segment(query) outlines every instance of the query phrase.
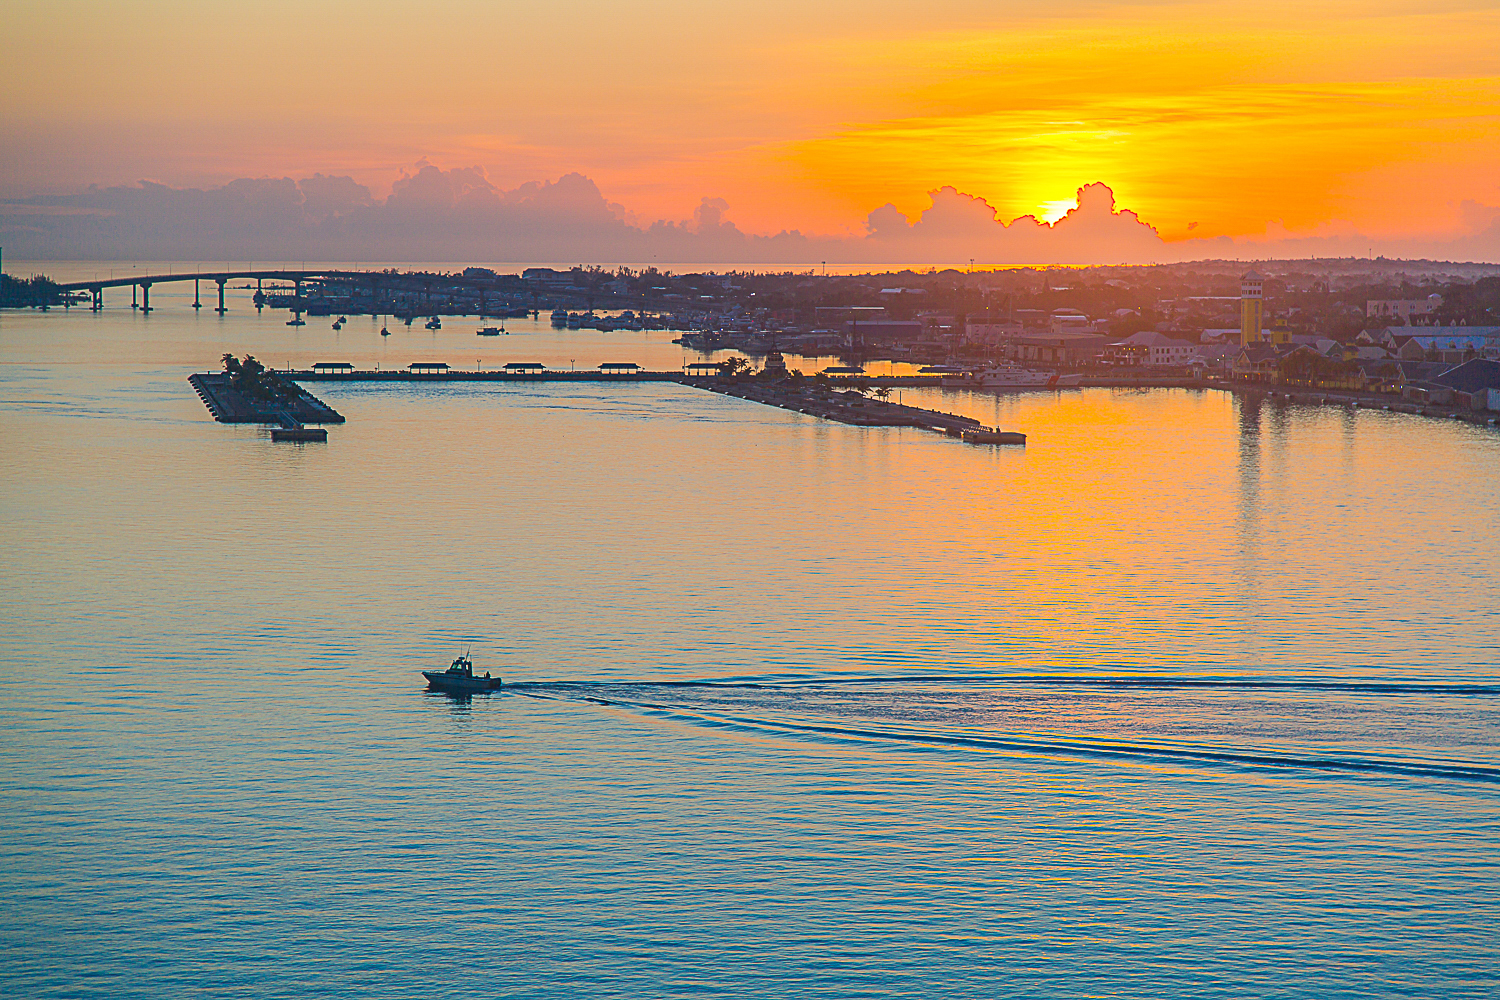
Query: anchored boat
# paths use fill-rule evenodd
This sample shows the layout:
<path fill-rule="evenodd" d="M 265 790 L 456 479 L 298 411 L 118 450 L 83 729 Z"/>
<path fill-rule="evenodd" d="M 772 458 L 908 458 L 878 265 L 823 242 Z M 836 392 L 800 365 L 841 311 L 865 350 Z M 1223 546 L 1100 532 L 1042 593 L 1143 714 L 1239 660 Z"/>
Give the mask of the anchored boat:
<path fill-rule="evenodd" d="M 482 693 L 500 689 L 502 685 L 501 678 L 491 678 L 488 672 L 481 676 L 474 676 L 471 658 L 466 654 L 455 659 L 446 671 L 421 671 L 429 685 L 429 689 L 442 691 L 453 694 L 465 694 Z"/>

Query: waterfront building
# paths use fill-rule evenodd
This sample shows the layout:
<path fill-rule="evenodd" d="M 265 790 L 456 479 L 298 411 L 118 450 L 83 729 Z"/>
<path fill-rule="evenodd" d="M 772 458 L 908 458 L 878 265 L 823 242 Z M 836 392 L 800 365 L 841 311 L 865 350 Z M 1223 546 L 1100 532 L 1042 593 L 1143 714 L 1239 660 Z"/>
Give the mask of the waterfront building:
<path fill-rule="evenodd" d="M 1108 345 L 1104 354 L 1117 364 L 1162 367 L 1190 366 L 1200 349 L 1199 345 L 1187 341 L 1175 339 L 1154 331 L 1141 331 L 1121 341 Z"/>
<path fill-rule="evenodd" d="M 1073 333 L 1029 335 L 1015 338 L 1009 346 L 1009 355 L 1013 360 L 1048 365 L 1077 365 L 1094 362 L 1102 353 L 1109 339 L 1103 336 L 1085 332 Z"/>
<path fill-rule="evenodd" d="M 1452 394 L 1452 401 L 1454 405 L 1474 410 L 1500 410 L 1500 361 L 1478 358 L 1463 363 L 1430 379 L 1431 383 L 1449 390 Z"/>
<path fill-rule="evenodd" d="M 1256 341 L 1242 344 L 1233 361 L 1232 370 L 1235 379 L 1245 381 L 1274 382 L 1281 355 L 1274 346 L 1260 341 Z"/>

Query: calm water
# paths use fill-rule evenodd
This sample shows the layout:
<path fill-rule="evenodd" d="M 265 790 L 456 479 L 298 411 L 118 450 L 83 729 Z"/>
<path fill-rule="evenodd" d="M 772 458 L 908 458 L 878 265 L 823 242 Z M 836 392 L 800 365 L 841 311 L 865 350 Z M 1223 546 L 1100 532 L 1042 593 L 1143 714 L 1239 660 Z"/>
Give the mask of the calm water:
<path fill-rule="evenodd" d="M 459 319 L 440 332 L 284 326 L 285 313 L 192 316 L 180 295 L 158 287 L 149 319 L 123 311 L 0 314 L 0 514 L 5 613 L 0 619 L 0 993 L 21 996 L 567 996 L 1258 997 L 1491 996 L 1500 985 L 1500 563 L 1500 433 L 1392 414 L 1242 404 L 1220 393 L 1088 391 L 1003 397 L 924 391 L 904 395 L 1030 434 L 1026 449 L 981 449 L 911 430 L 849 428 L 674 385 L 314 387 L 349 419 L 323 446 L 272 445 L 260 429 L 215 425 L 184 379 L 230 350 L 270 362 L 679 364 L 688 359 L 667 335 L 573 333 L 512 321 L 513 336 L 483 342 Z M 478 667 L 503 673 L 509 693 L 463 703 L 424 693 L 417 670 L 443 665 L 472 641 Z"/>

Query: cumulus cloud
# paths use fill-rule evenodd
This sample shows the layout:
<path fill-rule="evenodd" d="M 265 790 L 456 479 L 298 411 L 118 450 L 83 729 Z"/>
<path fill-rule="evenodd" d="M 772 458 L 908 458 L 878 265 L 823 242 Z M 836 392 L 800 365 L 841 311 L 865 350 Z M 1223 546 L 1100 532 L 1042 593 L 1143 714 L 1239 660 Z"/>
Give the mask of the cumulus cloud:
<path fill-rule="evenodd" d="M 518 262 L 553 261 L 802 268 L 824 261 L 849 266 L 887 267 L 933 264 L 1143 263 L 1231 256 L 1363 255 L 1371 245 L 1363 236 L 1336 226 L 1301 237 L 1272 225 L 1258 239 L 1195 239 L 1170 243 L 1134 212 L 1117 206 L 1113 190 L 1098 181 L 1078 188 L 1075 206 L 1052 225 L 1028 214 L 1005 223 L 987 199 L 946 186 L 930 192 L 930 206 L 911 219 L 889 203 L 869 213 L 866 234 L 851 238 L 811 237 L 794 230 L 767 236 L 745 234 L 732 220 L 728 201 L 705 196 L 688 220 L 635 224 L 621 206 L 608 201 L 594 181 L 578 172 L 502 190 L 479 168 L 444 169 L 424 161 L 400 177 L 384 200 L 347 176 L 243 179 L 212 189 L 178 189 L 150 182 L 0 204 L 0 240 L 13 257 L 40 259 L 347 260 Z M 1468 201 L 1460 208 L 1467 233 L 1445 243 L 1381 244 L 1386 253 L 1472 260 L 1500 260 L 1500 209 Z"/>
<path fill-rule="evenodd" d="M 869 250 L 877 246 L 900 251 L 910 259 L 960 261 L 971 258 L 991 263 L 1107 263 L 1159 258 L 1166 247 L 1156 230 L 1142 222 L 1134 212 L 1116 210 L 1113 191 L 1101 182 L 1078 188 L 1076 206 L 1051 226 L 1030 214 L 1002 223 L 995 208 L 983 198 L 946 186 L 930 192 L 931 204 L 913 223 L 889 204 L 871 213 L 867 222 Z"/>

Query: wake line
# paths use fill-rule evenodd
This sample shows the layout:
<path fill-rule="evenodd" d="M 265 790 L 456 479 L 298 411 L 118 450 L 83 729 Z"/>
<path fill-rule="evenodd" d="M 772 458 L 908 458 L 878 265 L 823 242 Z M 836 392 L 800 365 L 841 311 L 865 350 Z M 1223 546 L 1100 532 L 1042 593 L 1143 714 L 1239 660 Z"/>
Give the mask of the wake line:
<path fill-rule="evenodd" d="M 1500 685 L 1353 681 L 1285 680 L 1257 678 L 1220 678 L 1048 675 L 903 675 L 833 678 L 813 678 L 771 682 L 753 681 L 673 680 L 516 682 L 506 688 L 585 689 L 637 687 L 784 690 L 815 687 L 835 687 L 877 684 L 945 684 L 962 685 L 988 683 L 1021 686 L 1039 686 L 1159 689 L 1294 690 L 1330 691 L 1356 694 L 1500 696 Z"/>
<path fill-rule="evenodd" d="M 1310 756 L 1110 742 L 1071 742 L 1063 740 L 989 737 L 791 722 L 690 711 L 681 707 L 624 701 L 584 695 L 572 699 L 513 689 L 513 693 L 544 700 L 575 701 L 665 715 L 715 728 L 744 729 L 775 733 L 809 733 L 846 738 L 1013 751 L 1024 753 L 1049 753 L 1101 759 L 1159 759 L 1291 769 L 1393 774 L 1500 783 L 1500 768 L 1460 764 Z"/>

